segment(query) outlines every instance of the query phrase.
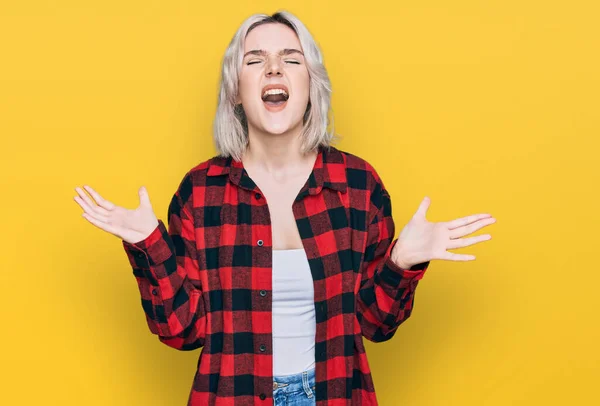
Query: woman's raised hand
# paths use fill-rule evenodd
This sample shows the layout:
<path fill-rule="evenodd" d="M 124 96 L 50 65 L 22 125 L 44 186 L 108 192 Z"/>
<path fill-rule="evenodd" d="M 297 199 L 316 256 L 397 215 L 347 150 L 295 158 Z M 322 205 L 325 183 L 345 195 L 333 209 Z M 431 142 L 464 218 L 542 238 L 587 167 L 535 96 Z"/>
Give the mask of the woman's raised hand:
<path fill-rule="evenodd" d="M 75 189 L 79 195 L 74 197 L 75 201 L 82 207 L 84 211 L 83 216 L 91 223 L 97 227 L 114 235 L 131 244 L 144 240 L 153 232 L 158 225 L 158 220 L 153 210 L 147 191 L 143 186 L 137 191 L 140 199 L 140 204 L 136 209 L 131 210 L 118 206 L 103 198 L 94 190 L 88 186 L 84 186 L 85 190 L 92 196 L 95 202 L 90 199 L 81 188 L 77 187 Z"/>

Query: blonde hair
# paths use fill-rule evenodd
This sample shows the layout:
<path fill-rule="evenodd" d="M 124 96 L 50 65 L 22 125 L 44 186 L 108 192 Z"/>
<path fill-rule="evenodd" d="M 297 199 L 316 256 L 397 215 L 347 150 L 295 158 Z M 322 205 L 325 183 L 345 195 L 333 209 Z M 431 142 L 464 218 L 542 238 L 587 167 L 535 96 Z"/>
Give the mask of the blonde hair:
<path fill-rule="evenodd" d="M 302 141 L 302 152 L 306 153 L 315 149 L 320 146 L 329 147 L 335 137 L 333 129 L 333 116 L 331 108 L 331 86 L 328 74 L 324 66 L 321 52 L 316 42 L 304 24 L 291 13 L 284 11 L 279 11 L 271 16 L 264 14 L 255 14 L 247 18 L 240 26 L 229 44 L 222 61 L 222 70 L 217 110 L 213 125 L 213 135 L 216 148 L 220 156 L 226 157 L 230 156 L 239 161 L 248 144 L 248 132 L 247 119 L 241 104 L 235 105 L 238 88 L 238 83 L 243 59 L 245 38 L 251 30 L 260 25 L 270 23 L 281 23 L 292 29 L 298 37 L 303 51 L 310 79 L 309 101 L 303 118 Z"/>

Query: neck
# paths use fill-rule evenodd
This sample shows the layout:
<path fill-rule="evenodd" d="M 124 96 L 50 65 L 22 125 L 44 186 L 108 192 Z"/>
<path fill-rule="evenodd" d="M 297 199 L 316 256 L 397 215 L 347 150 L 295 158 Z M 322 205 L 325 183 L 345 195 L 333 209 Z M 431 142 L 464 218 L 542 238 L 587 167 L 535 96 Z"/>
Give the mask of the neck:
<path fill-rule="evenodd" d="M 277 134 L 263 133 L 252 128 L 249 128 L 249 141 L 248 146 L 242 157 L 244 167 L 269 173 L 275 176 L 281 176 L 286 177 L 304 173 L 308 164 L 311 169 L 318 151 L 313 151 L 307 154 L 302 154 L 301 149 L 301 136 L 302 125 L 282 134 Z"/>

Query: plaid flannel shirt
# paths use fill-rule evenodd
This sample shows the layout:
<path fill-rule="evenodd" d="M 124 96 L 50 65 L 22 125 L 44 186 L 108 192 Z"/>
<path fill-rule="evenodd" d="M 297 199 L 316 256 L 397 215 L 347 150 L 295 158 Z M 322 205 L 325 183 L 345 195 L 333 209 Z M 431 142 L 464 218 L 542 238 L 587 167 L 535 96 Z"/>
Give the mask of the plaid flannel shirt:
<path fill-rule="evenodd" d="M 171 201 L 168 210 L 168 230 L 162 221 L 146 239 L 133 244 L 122 241 L 140 291 L 142 305 L 150 331 L 163 343 L 178 350 L 202 349 L 187 406 L 222 405 L 273 405 L 272 300 L 272 236 L 269 210 L 265 198 L 239 161 L 217 156 L 195 166 L 185 175 Z M 404 270 L 391 260 L 390 253 L 396 242 L 390 197 L 375 169 L 366 161 L 352 154 L 331 147 L 320 149 L 311 174 L 293 203 L 293 211 L 314 281 L 316 397 L 317 406 L 378 405 L 362 336 L 375 343 L 391 339 L 400 324 L 411 315 L 416 287 L 428 266 L 429 261 Z"/>

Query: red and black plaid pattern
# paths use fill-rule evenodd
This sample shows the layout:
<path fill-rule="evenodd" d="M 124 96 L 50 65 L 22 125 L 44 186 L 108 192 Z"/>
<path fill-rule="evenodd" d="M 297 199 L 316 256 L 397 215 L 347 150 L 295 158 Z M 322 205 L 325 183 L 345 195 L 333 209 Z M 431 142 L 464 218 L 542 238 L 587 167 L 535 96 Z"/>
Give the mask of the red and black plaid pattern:
<path fill-rule="evenodd" d="M 263 194 L 244 169 L 242 163 L 231 158 L 215 157 L 195 166 L 184 176 L 168 207 L 168 231 L 163 222 L 144 240 L 132 245 L 122 240 L 141 294 L 142 304 L 150 330 L 164 343 L 179 350 L 202 349 L 187 406 L 222 405 L 273 405 L 272 342 L 272 237 L 269 210 Z M 378 405 L 362 338 L 377 342 L 390 340 L 400 324 L 410 316 L 413 307 L 415 290 L 430 262 L 415 265 L 410 270 L 400 268 L 389 257 L 396 240 L 390 197 L 374 168 L 366 160 L 331 147 L 321 148 L 309 178 L 293 203 L 293 211 L 313 277 L 316 320 L 315 352 L 316 372 L 316 402 L 318 406 Z"/>

